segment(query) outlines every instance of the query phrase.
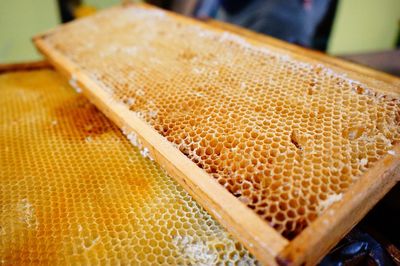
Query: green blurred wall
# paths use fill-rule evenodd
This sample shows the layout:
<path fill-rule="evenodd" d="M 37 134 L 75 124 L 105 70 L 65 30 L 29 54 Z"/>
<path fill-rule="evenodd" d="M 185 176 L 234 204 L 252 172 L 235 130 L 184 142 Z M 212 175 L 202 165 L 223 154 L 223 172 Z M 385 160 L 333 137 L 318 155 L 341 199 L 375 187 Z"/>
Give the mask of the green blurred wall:
<path fill-rule="evenodd" d="M 93 6 L 99 9 L 101 9 L 113 6 L 121 3 L 121 0 L 84 0 L 81 2 L 83 2 L 88 5 Z"/>
<path fill-rule="evenodd" d="M 57 0 L 0 0 L 0 63 L 7 63 L 34 60 L 36 60 L 40 58 L 31 41 L 31 37 L 36 34 L 56 26 L 60 22 Z"/>
<path fill-rule="evenodd" d="M 369 52 L 382 50 L 386 50 L 394 48 L 399 30 L 400 16 L 400 0 L 340 0 L 338 6 L 336 15 L 328 46 L 328 53 L 335 54 L 343 54 Z"/>

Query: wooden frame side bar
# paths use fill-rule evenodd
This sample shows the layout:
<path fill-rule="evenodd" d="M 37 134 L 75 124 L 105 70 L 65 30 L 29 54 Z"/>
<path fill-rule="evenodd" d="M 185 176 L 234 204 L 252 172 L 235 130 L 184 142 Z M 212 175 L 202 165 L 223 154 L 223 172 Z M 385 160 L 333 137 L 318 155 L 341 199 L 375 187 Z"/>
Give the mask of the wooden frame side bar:
<path fill-rule="evenodd" d="M 196 201 L 202 206 L 233 235 L 244 244 L 249 251 L 262 263 L 268 265 L 276 265 L 275 258 L 283 248 L 287 245 L 288 241 L 252 210 L 236 198 L 224 188 L 214 179 L 183 154 L 151 127 L 124 106 L 112 100 L 96 82 L 90 78 L 71 61 L 46 43 L 40 36 L 33 39 L 38 48 L 60 72 L 68 78 L 74 77 L 83 92 L 104 114 L 125 131 L 136 134 L 143 146 L 147 148 L 154 159 L 191 194 Z"/>
<path fill-rule="evenodd" d="M 14 71 L 23 71 L 36 70 L 46 68 L 52 68 L 52 67 L 47 61 L 41 60 L 43 61 L 37 61 L 29 62 L 9 64 L 0 64 L 0 74 L 2 73 Z"/>

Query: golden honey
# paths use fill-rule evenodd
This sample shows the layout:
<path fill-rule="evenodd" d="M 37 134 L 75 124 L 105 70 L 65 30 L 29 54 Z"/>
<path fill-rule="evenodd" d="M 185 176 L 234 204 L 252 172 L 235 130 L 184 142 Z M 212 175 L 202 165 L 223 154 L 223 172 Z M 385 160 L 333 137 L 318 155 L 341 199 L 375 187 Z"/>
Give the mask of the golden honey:
<path fill-rule="evenodd" d="M 62 78 L 51 69 L 0 74 L 0 265 L 65 265 L 106 265 L 131 264 L 152 265 L 157 264 L 186 265 L 235 264 L 256 264 L 255 260 L 241 244 L 234 240 L 172 179 L 155 163 L 141 156 L 139 152 L 112 123 L 82 96 L 74 92 Z"/>

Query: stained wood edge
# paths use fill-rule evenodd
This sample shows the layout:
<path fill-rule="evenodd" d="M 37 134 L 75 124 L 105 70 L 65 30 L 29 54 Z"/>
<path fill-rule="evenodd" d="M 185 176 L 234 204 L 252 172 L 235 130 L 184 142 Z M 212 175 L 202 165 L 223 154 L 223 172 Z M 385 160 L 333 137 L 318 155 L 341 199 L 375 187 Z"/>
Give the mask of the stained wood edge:
<path fill-rule="evenodd" d="M 41 69 L 48 68 L 52 68 L 52 67 L 49 62 L 48 62 L 44 60 L 40 60 L 42 61 L 23 62 L 19 63 L 5 64 L 0 64 L 0 74 L 8 72 L 21 71 L 28 71 Z"/>
<path fill-rule="evenodd" d="M 256 213 L 241 202 L 224 188 L 213 178 L 184 155 L 162 136 L 123 105 L 114 102 L 101 88 L 98 84 L 87 76 L 72 62 L 50 46 L 41 37 L 35 37 L 34 42 L 39 51 L 65 76 L 69 79 L 73 77 L 89 100 L 94 104 L 111 120 L 126 131 L 135 133 L 141 141 L 144 147 L 148 149 L 152 157 L 173 177 L 187 190 L 199 204 L 203 207 L 228 231 L 235 237 L 262 263 L 266 265 L 276 265 L 275 257 L 289 242 L 283 237 L 265 221 L 259 217 Z"/>
<path fill-rule="evenodd" d="M 349 189 L 343 196 L 343 199 L 333 204 L 327 210 L 286 246 L 284 250 L 277 256 L 277 262 L 281 265 L 314 265 L 346 234 L 363 218 L 366 214 L 400 179 L 400 143 L 394 146 L 395 155 L 388 154 L 380 160 L 354 184 Z"/>

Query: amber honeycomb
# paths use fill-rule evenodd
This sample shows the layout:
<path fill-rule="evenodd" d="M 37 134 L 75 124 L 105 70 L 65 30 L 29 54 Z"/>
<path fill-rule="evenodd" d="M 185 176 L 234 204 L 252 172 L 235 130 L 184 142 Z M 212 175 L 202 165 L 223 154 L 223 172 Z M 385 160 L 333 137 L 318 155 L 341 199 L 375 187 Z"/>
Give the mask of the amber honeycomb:
<path fill-rule="evenodd" d="M 335 201 L 340 200 L 343 192 L 381 157 L 391 151 L 393 143 L 399 140 L 399 97 L 395 95 L 390 96 L 345 77 L 324 66 L 304 62 L 250 43 L 240 37 L 191 22 L 181 20 L 162 11 L 141 7 L 130 6 L 111 9 L 59 28 L 43 37 L 47 44 L 69 59 L 116 101 L 123 104 L 153 127 L 190 159 L 214 177 L 223 186 L 272 225 L 279 232 L 289 239 L 296 235 Z"/>
<path fill-rule="evenodd" d="M 115 126 L 84 98 L 76 94 L 54 71 L 47 70 L 0 74 L 0 265 L 42 264 L 101 265 L 126 265 L 132 263 L 144 265 L 164 264 L 175 265 L 189 265 L 232 264 L 247 265 L 256 264 L 254 259 L 241 244 L 232 239 L 175 181 L 169 177 L 153 162 L 142 157 L 137 149 L 132 146 Z"/>

